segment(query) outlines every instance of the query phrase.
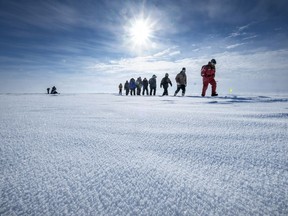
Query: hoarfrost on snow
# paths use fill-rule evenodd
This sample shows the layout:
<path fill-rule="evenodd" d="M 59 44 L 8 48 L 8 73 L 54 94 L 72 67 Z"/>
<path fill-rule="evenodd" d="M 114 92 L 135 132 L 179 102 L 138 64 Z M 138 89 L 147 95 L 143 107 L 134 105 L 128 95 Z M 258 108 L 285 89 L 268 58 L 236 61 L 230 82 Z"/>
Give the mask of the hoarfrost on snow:
<path fill-rule="evenodd" d="M 1 94 L 0 98 L 1 176 L 1 192 L 0 215 L 190 215 L 288 215 L 288 150 L 287 139 L 288 98 L 283 96 L 259 97 L 247 97 L 231 96 L 214 98 L 188 97 L 124 97 L 107 94 L 62 94 L 57 96 L 36 94 Z"/>

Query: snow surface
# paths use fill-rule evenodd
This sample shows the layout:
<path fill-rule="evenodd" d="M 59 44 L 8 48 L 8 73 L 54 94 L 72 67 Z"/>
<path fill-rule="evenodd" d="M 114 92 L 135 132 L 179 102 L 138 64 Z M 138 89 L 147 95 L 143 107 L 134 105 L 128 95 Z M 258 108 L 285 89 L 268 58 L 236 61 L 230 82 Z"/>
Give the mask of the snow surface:
<path fill-rule="evenodd" d="M 38 94 L 0 94 L 1 178 L 1 190 L 0 215 L 234 215 L 288 215 L 288 120 L 288 96 L 254 96 L 250 97 L 232 96 L 214 98 L 190 96 L 184 97 L 166 97 L 120 96 L 109 94 L 61 94 L 57 96 Z"/>

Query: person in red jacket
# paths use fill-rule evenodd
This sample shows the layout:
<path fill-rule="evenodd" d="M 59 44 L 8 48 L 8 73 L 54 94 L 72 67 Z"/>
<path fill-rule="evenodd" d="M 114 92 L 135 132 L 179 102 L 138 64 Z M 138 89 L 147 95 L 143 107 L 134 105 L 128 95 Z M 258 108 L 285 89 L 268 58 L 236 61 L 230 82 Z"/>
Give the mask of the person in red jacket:
<path fill-rule="evenodd" d="M 211 84 L 212 88 L 212 92 L 211 96 L 218 96 L 217 92 L 216 94 L 216 89 L 217 85 L 215 79 L 214 80 L 216 71 L 215 64 L 216 66 L 216 61 L 217 60 L 213 59 L 206 65 L 202 66 L 201 73 L 202 78 L 203 76 L 203 85 L 202 92 L 201 96 L 204 97 L 209 84 Z"/>

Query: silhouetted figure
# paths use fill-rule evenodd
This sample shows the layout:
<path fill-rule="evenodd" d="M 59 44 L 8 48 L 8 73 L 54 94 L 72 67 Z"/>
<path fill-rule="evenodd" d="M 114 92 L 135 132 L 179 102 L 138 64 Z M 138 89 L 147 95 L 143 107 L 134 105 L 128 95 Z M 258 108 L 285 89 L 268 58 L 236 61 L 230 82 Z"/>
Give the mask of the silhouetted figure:
<path fill-rule="evenodd" d="M 126 92 L 126 97 L 129 93 L 129 89 L 130 89 L 128 80 L 127 80 L 124 85 L 124 88 Z"/>
<path fill-rule="evenodd" d="M 164 91 L 162 95 L 162 96 L 167 95 L 168 97 L 168 90 L 169 84 L 172 86 L 171 80 L 169 78 L 169 74 L 167 73 L 166 72 L 165 77 L 161 80 L 160 89 L 163 85 Z"/>
<path fill-rule="evenodd" d="M 53 86 L 51 90 L 51 93 L 49 94 L 57 94 L 59 93 L 55 90 L 57 90 L 55 86 Z"/>
<path fill-rule="evenodd" d="M 145 77 L 142 82 L 143 86 L 143 90 L 142 95 L 145 95 L 145 91 L 147 96 L 148 94 L 149 96 L 148 89 L 148 81 Z"/>
<path fill-rule="evenodd" d="M 50 90 L 50 88 L 47 88 L 47 94 L 49 94 Z"/>
<path fill-rule="evenodd" d="M 130 81 L 129 85 L 130 91 L 130 95 L 135 95 L 135 91 L 136 87 L 135 79 L 133 78 L 131 78 Z"/>
<path fill-rule="evenodd" d="M 177 84 L 177 88 L 174 94 L 175 97 L 180 90 L 181 88 L 182 90 L 182 96 L 186 95 L 185 94 L 187 82 L 186 72 L 186 68 L 184 67 L 183 67 L 180 73 L 178 73 L 175 79 Z"/>
<path fill-rule="evenodd" d="M 150 91 L 150 95 L 154 94 L 153 95 L 155 96 L 156 92 L 156 88 L 157 84 L 156 86 L 156 80 L 157 76 L 155 75 L 153 75 L 152 78 L 149 79 Z"/>
<path fill-rule="evenodd" d="M 142 82 L 142 78 L 140 77 L 138 77 L 136 81 L 137 95 L 141 95 Z"/>
<path fill-rule="evenodd" d="M 204 97 L 209 84 L 211 84 L 212 88 L 212 91 L 211 96 L 218 96 L 218 94 L 216 92 L 217 83 L 216 82 L 214 78 L 215 78 L 216 68 L 215 69 L 216 61 L 217 60 L 213 59 L 206 65 L 202 66 L 201 71 L 201 75 L 203 78 L 203 85 L 202 92 L 201 96 Z"/>
<path fill-rule="evenodd" d="M 122 89 L 123 87 L 121 82 L 118 87 L 119 87 L 119 95 L 122 95 Z"/>

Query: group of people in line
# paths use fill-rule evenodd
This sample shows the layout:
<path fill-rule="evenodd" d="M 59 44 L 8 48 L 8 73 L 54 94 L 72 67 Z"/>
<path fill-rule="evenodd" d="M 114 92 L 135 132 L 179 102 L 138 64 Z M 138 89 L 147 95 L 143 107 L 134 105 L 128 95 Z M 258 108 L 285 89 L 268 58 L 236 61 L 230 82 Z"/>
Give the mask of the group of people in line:
<path fill-rule="evenodd" d="M 155 75 L 153 75 L 149 80 L 149 81 L 145 78 L 142 80 L 141 76 L 140 78 L 139 76 L 135 82 L 135 79 L 131 77 L 130 82 L 126 81 L 124 85 L 124 88 L 126 92 L 126 95 L 128 95 L 130 91 L 130 95 L 141 95 L 141 89 L 142 91 L 142 95 L 151 95 L 156 95 L 156 90 L 157 84 L 156 80 L 157 76 Z M 123 95 L 122 94 L 122 87 L 123 89 L 122 83 L 120 83 L 119 88 L 119 94 Z M 150 91 L 148 90 L 148 86 L 149 84 Z"/>
<path fill-rule="evenodd" d="M 51 91 L 50 93 L 50 88 L 47 88 L 47 94 L 58 94 L 57 90 L 55 86 L 53 86 L 51 90 Z"/>
<path fill-rule="evenodd" d="M 138 79 L 131 78 L 129 82 L 127 80 L 124 85 L 125 94 L 129 95 L 141 95 L 141 89 L 142 91 L 142 95 L 156 95 L 156 80 L 157 76 L 153 75 L 148 81 L 145 77 L 142 81 L 141 77 L 136 78 Z M 201 96 L 204 97 L 209 84 L 212 86 L 212 91 L 211 96 L 218 96 L 216 90 L 217 84 L 215 80 L 216 69 L 215 65 L 217 60 L 213 59 L 206 64 L 208 65 L 203 65 L 201 69 L 201 75 L 203 79 L 203 84 Z M 182 91 L 182 96 L 184 96 L 186 91 L 187 82 L 186 69 L 184 66 L 181 71 L 176 75 L 175 79 L 177 84 L 177 88 L 174 94 L 175 97 L 181 89 Z M 162 96 L 168 95 L 168 90 L 169 84 L 172 88 L 172 83 L 169 76 L 167 72 L 162 79 L 159 87 L 164 89 Z M 122 95 L 123 86 L 121 82 L 119 85 L 119 94 Z M 148 92 L 148 84 L 150 90 Z"/>

